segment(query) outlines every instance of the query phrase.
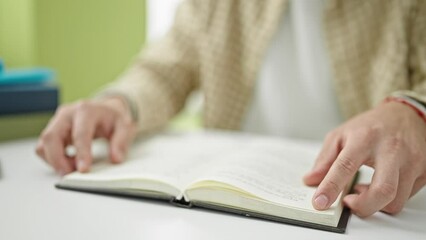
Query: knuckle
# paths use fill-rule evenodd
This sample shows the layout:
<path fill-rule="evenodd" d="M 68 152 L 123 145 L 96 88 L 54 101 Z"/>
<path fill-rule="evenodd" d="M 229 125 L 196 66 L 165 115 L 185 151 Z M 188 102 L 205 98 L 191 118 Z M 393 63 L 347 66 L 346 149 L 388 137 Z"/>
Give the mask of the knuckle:
<path fill-rule="evenodd" d="M 59 106 L 56 111 L 56 115 L 61 115 L 66 114 L 69 110 L 70 112 L 70 107 L 71 109 L 70 105 L 64 104 L 60 106 Z"/>
<path fill-rule="evenodd" d="M 86 100 L 82 100 L 78 102 L 77 101 L 76 108 L 78 112 L 90 112 L 92 109 L 92 103 L 90 101 Z"/>
<path fill-rule="evenodd" d="M 331 191 L 336 194 L 340 193 L 341 189 L 339 185 L 336 181 L 332 180 L 331 180 L 329 181 L 328 181 L 325 187 L 327 189 Z"/>
<path fill-rule="evenodd" d="M 55 133 L 49 130 L 46 130 L 42 132 L 40 138 L 43 144 L 46 143 L 51 142 L 55 137 Z"/>
<path fill-rule="evenodd" d="M 325 137 L 325 141 L 330 141 L 336 138 L 338 134 L 337 133 L 336 131 L 331 131 L 327 133 Z"/>
<path fill-rule="evenodd" d="M 406 145 L 404 140 L 403 140 L 401 136 L 397 135 L 392 135 L 394 136 L 390 136 L 387 141 L 387 146 L 389 150 L 394 151 L 398 151 L 400 150 Z"/>
<path fill-rule="evenodd" d="M 380 127 L 376 126 L 363 126 L 353 130 L 349 130 L 348 135 L 357 145 L 357 148 L 363 148 L 368 149 L 379 137 L 382 131 Z"/>
<path fill-rule="evenodd" d="M 397 193 L 397 186 L 393 184 L 389 183 L 383 183 L 376 185 L 372 190 L 382 198 L 384 199 L 393 200 L 395 197 Z"/>
<path fill-rule="evenodd" d="M 346 174 L 351 174 L 357 171 L 357 167 L 354 163 L 351 157 L 347 156 L 341 156 L 336 162 L 338 170 L 341 171 Z"/>
<path fill-rule="evenodd" d="M 363 127 L 357 130 L 355 134 L 360 138 L 364 140 L 369 140 L 374 139 L 382 132 L 382 128 L 383 128 L 381 124 L 377 124 L 375 125 Z"/>
<path fill-rule="evenodd" d="M 384 208 L 383 211 L 384 212 L 394 215 L 397 214 L 402 211 L 404 204 L 402 202 L 398 201 L 395 201 L 391 203 Z"/>

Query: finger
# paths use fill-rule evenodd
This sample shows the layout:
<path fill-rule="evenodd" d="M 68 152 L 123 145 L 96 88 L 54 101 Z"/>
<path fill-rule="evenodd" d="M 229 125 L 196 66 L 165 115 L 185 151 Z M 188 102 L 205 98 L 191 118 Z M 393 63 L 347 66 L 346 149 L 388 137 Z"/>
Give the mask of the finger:
<path fill-rule="evenodd" d="M 426 177 L 424 176 L 419 178 L 415 181 L 415 182 L 412 189 L 410 196 L 410 198 L 413 196 L 419 191 L 426 185 Z"/>
<path fill-rule="evenodd" d="M 37 144 L 35 150 L 35 151 L 37 155 L 48 163 L 50 163 L 46 161 L 46 156 L 44 148 L 43 141 L 40 139 Z M 64 144 L 64 146 L 68 145 L 70 142 L 70 140 L 65 139 Z M 67 159 L 70 159 L 70 156 L 68 155 L 66 150 L 65 151 L 65 157 L 66 155 Z M 66 147 L 64 148 L 66 149 Z"/>
<path fill-rule="evenodd" d="M 41 140 L 39 140 L 36 146 L 35 150 L 37 155 L 44 160 L 46 159 L 46 156 L 44 151 L 43 144 Z"/>
<path fill-rule="evenodd" d="M 92 161 L 91 146 L 93 137 L 96 129 L 97 117 L 96 111 L 95 111 L 86 103 L 81 103 L 78 108 L 78 110 L 73 122 L 72 133 L 72 140 L 76 151 L 76 155 L 75 155 L 77 170 L 81 172 L 89 172 Z"/>
<path fill-rule="evenodd" d="M 351 201 L 352 198 L 356 198 L 361 194 L 364 192 L 368 191 L 370 185 L 368 184 L 356 184 L 353 188 L 351 193 L 345 196 L 343 200 L 344 204 L 347 206 L 346 202 L 349 201 Z"/>
<path fill-rule="evenodd" d="M 413 187 L 414 181 L 407 181 L 403 183 L 399 182 L 398 188 L 395 199 L 393 200 L 380 211 L 382 211 L 391 214 L 395 214 L 399 213 L 403 209 L 405 204 L 408 200 L 410 197 L 411 191 Z"/>
<path fill-rule="evenodd" d="M 332 165 L 341 150 L 341 139 L 333 134 L 329 134 L 325 139 L 323 146 L 315 162 L 313 169 L 305 175 L 303 179 L 305 184 L 310 186 L 314 186 L 319 184 L 323 179 L 326 175 L 329 169 Z"/>
<path fill-rule="evenodd" d="M 382 209 L 380 209 L 384 212 L 391 214 L 396 214 L 400 212 L 403 208 L 406 202 L 409 198 L 412 191 L 415 180 L 414 177 L 406 177 L 400 174 L 397 192 L 395 198 L 387 205 Z"/>
<path fill-rule="evenodd" d="M 128 149 L 128 147 L 134 136 L 134 127 L 131 121 L 121 121 L 116 124 L 116 125 L 112 136 L 110 140 L 110 158 L 113 163 L 118 163 L 123 162 Z"/>
<path fill-rule="evenodd" d="M 63 175 L 72 171 L 73 171 L 73 167 L 69 163 L 64 153 L 64 147 L 69 136 L 70 126 L 70 119 L 69 112 L 66 107 L 60 107 L 54 117 L 50 120 L 47 126 L 40 136 L 40 139 L 36 149 L 37 154 L 55 169 L 59 174 Z"/>
<path fill-rule="evenodd" d="M 318 210 L 323 210 L 328 209 L 342 191 L 353 178 L 357 171 L 368 156 L 365 148 L 369 148 L 361 143 L 354 143 L 348 143 L 339 154 L 321 183 L 313 197 L 313 206 Z"/>
<path fill-rule="evenodd" d="M 366 217 L 382 209 L 396 197 L 399 178 L 399 170 L 396 163 L 395 157 L 384 154 L 381 154 L 382 161 L 377 161 L 371 184 L 366 191 L 362 192 L 358 195 L 354 194 L 346 196 L 344 200 L 345 204 L 357 215 L 361 217 Z"/>
<path fill-rule="evenodd" d="M 369 186 L 368 184 L 356 184 L 353 189 L 353 191 L 355 194 L 359 194 L 368 190 Z"/>
<path fill-rule="evenodd" d="M 73 171 L 73 167 L 70 163 L 65 155 L 63 142 L 62 141 L 59 137 L 53 137 L 46 140 L 46 147 L 44 150 L 45 155 L 47 160 L 49 164 L 51 164 L 54 168 L 60 175 L 64 175 Z"/>

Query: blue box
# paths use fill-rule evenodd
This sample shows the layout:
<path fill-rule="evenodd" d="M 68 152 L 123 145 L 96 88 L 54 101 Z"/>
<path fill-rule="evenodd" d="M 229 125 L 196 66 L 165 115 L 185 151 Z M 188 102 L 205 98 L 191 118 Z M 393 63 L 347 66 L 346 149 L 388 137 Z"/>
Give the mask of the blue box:
<path fill-rule="evenodd" d="M 53 80 L 54 76 L 54 72 L 50 69 L 42 68 L 6 70 L 4 70 L 4 66 L 0 58 L 0 116 L 4 115 L 40 112 L 51 112 L 55 111 L 59 103 L 59 89 L 57 85 Z"/>

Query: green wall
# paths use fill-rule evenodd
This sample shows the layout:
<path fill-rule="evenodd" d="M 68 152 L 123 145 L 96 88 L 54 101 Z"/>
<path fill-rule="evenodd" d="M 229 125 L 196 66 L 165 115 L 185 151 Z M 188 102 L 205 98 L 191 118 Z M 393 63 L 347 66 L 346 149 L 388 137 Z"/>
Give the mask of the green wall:
<path fill-rule="evenodd" d="M 145 0 L 106 0 L 102 1 L 94 0 L 0 0 L 0 57 L 4 59 L 8 66 L 17 67 L 37 65 L 50 67 L 56 70 L 61 87 L 63 103 L 92 95 L 99 87 L 116 78 L 126 67 L 140 50 L 145 40 Z"/>
<path fill-rule="evenodd" d="M 35 63 L 34 27 L 35 27 L 34 23 L 33 0 L 0 0 L 0 58 L 4 59 L 8 65 L 15 66 L 29 66 Z"/>

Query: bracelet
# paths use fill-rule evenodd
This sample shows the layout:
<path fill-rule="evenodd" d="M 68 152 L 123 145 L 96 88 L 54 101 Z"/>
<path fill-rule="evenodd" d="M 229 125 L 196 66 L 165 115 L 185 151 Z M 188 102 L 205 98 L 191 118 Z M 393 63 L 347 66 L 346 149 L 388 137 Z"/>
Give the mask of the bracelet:
<path fill-rule="evenodd" d="M 421 117 L 426 124 L 426 108 L 421 104 L 417 101 L 409 97 L 403 96 L 397 96 L 399 97 L 393 96 L 389 96 L 391 97 L 387 97 L 384 101 L 384 103 L 393 102 L 398 102 L 403 104 L 409 107 L 414 110 L 417 114 L 417 115 Z"/>

